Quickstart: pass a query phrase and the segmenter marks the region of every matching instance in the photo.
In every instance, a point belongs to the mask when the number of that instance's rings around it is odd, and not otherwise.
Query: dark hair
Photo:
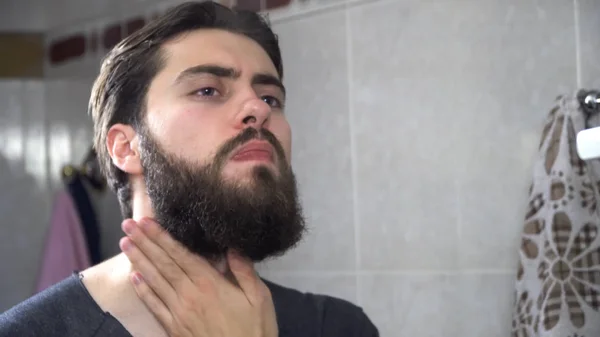
[[[93,86],[89,106],[89,112],[92,116],[94,125],[94,144],[102,171],[106,176],[109,186],[117,193],[123,217],[127,218],[132,216],[131,196],[132,191],[127,174],[113,164],[107,150],[106,139],[108,131],[112,125],[119,123],[131,125],[138,132],[143,125],[143,118],[146,108],[146,96],[151,81],[162,68],[165,61],[160,49],[163,44],[183,33],[199,29],[221,29],[248,37],[257,42],[267,53],[278,72],[279,76],[283,78],[283,67],[277,38],[264,18],[254,12],[233,10],[211,1],[186,2],[169,10],[163,15],[128,37],[115,46],[104,59],[100,72]]]

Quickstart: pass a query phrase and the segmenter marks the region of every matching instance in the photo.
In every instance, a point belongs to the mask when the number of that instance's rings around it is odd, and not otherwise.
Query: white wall
[[[117,13],[127,13],[142,8],[150,6],[155,6],[161,0],[103,0],[99,1],[91,0],[0,0],[0,31],[12,31],[29,32],[48,31],[68,27],[75,23],[81,23],[87,21],[113,16]]]
[[[50,0],[0,0],[0,32],[4,31],[19,32],[41,32],[46,30],[47,28],[46,16],[44,2]]]
[[[30,295],[33,288],[34,278],[37,273],[37,264],[41,251],[47,217],[51,204],[51,200],[48,183],[47,159],[48,155],[46,117],[44,104],[45,84],[39,81],[0,81],[0,260],[0,311]]]
[[[556,96],[573,92],[580,86],[600,88],[600,63],[595,61],[600,50],[598,4],[593,0],[564,1],[472,0],[453,1],[427,0],[318,1],[309,0],[272,13],[274,28],[280,36],[289,95],[287,114],[294,131],[293,164],[298,175],[303,201],[312,231],[300,248],[261,268],[265,277],[305,290],[338,295],[363,306],[385,336],[508,336],[518,247],[533,159],[544,119]],[[59,163],[80,158],[91,140],[91,125],[84,112],[97,55],[84,61],[50,70],[50,75],[61,80],[45,86],[49,122],[48,139],[61,139],[60,132],[68,134],[70,154],[64,157],[47,153],[53,171]],[[16,237],[35,246],[40,239],[38,230],[21,231],[12,221],[23,214],[20,209],[2,220],[12,231],[2,237],[2,248],[9,252]],[[4,306],[17,300],[30,276],[25,272],[3,277],[0,297]],[[102,208],[108,251],[115,248],[120,229],[112,207]],[[90,26],[90,20],[74,22],[48,32],[52,37]],[[108,22],[126,14],[115,11],[94,22]],[[151,8],[140,5],[132,14],[145,12]],[[22,263],[31,264],[35,258],[31,252]],[[26,224],[42,231],[45,223]],[[94,5],[104,8],[110,1],[103,0]],[[61,19],[57,11],[49,21]]]
[[[2,233],[0,240],[0,312],[33,294],[45,237],[47,232],[54,194],[64,186],[61,180],[61,168],[66,164],[77,164],[81,162],[91,143],[92,131],[86,111],[90,82],[82,80],[53,79],[44,81],[0,81],[0,226]],[[107,256],[118,251],[119,233],[114,230],[120,226],[120,215],[115,197],[111,193],[99,194],[91,192],[91,196],[99,209],[99,219],[103,224],[103,250]]]

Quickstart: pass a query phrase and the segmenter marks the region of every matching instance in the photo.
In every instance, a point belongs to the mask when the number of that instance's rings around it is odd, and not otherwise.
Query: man
[[[117,193],[125,220],[121,226],[127,235],[120,244],[124,253],[80,273],[18,305],[0,316],[0,336],[145,336],[228,336],[295,337],[378,336],[377,330],[361,309],[343,300],[298,292],[260,279],[253,270],[253,263],[282,254],[298,243],[304,230],[304,222],[298,201],[294,176],[290,166],[291,146],[290,127],[284,115],[285,90],[282,84],[283,69],[277,38],[258,14],[232,10],[211,2],[181,4],[120,43],[107,56],[92,91],[89,108],[94,120],[95,144],[100,162],[111,186]]]

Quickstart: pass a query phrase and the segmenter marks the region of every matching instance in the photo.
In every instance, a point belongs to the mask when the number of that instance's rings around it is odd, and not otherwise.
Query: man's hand
[[[155,222],[149,219],[144,219],[138,223],[130,219],[123,221],[122,228],[128,235],[120,241],[120,247],[132,263],[133,268],[131,279],[138,295],[171,337],[278,337],[278,331],[274,307],[269,289],[256,274],[252,262],[234,253],[228,253],[227,259],[231,270],[237,281],[239,287],[229,281],[204,259],[190,252],[172,238]]]

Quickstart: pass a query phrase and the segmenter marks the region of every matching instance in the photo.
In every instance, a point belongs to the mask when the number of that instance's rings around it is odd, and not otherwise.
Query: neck
[[[162,327],[142,301],[137,295],[129,277],[132,270],[132,266],[125,254],[120,254],[102,263],[92,267],[82,272],[84,284],[91,296],[103,311],[109,313],[115,318],[129,331],[132,336],[167,337],[167,333]]]
[[[86,270],[82,272],[83,278],[83,282],[92,297],[104,312],[110,313],[114,317],[129,331],[132,336],[157,337],[167,337],[167,333],[156,319],[152,313],[138,296],[130,280],[130,276],[133,268],[127,257],[123,253],[116,256],[100,264]],[[215,267],[223,273],[229,281],[235,282],[225,262],[221,262]]]
[[[168,336],[162,327],[137,294],[130,280],[130,276],[133,268],[128,258],[122,253],[104,262],[82,272],[84,284],[92,297],[98,304],[102,310],[109,313],[118,320],[133,336],[162,337]],[[132,199],[133,219],[138,221],[145,217],[151,217],[155,216],[149,199],[143,188],[144,193],[135,193]],[[225,259],[210,262],[213,266],[230,280],[234,282]],[[134,192],[142,190],[134,188]]]
[[[146,189],[145,185],[142,179],[138,179],[132,178],[131,181],[133,193],[131,202],[131,206],[133,211],[133,215],[132,216],[133,220],[138,221],[145,217],[154,218],[154,213],[151,201]]]

